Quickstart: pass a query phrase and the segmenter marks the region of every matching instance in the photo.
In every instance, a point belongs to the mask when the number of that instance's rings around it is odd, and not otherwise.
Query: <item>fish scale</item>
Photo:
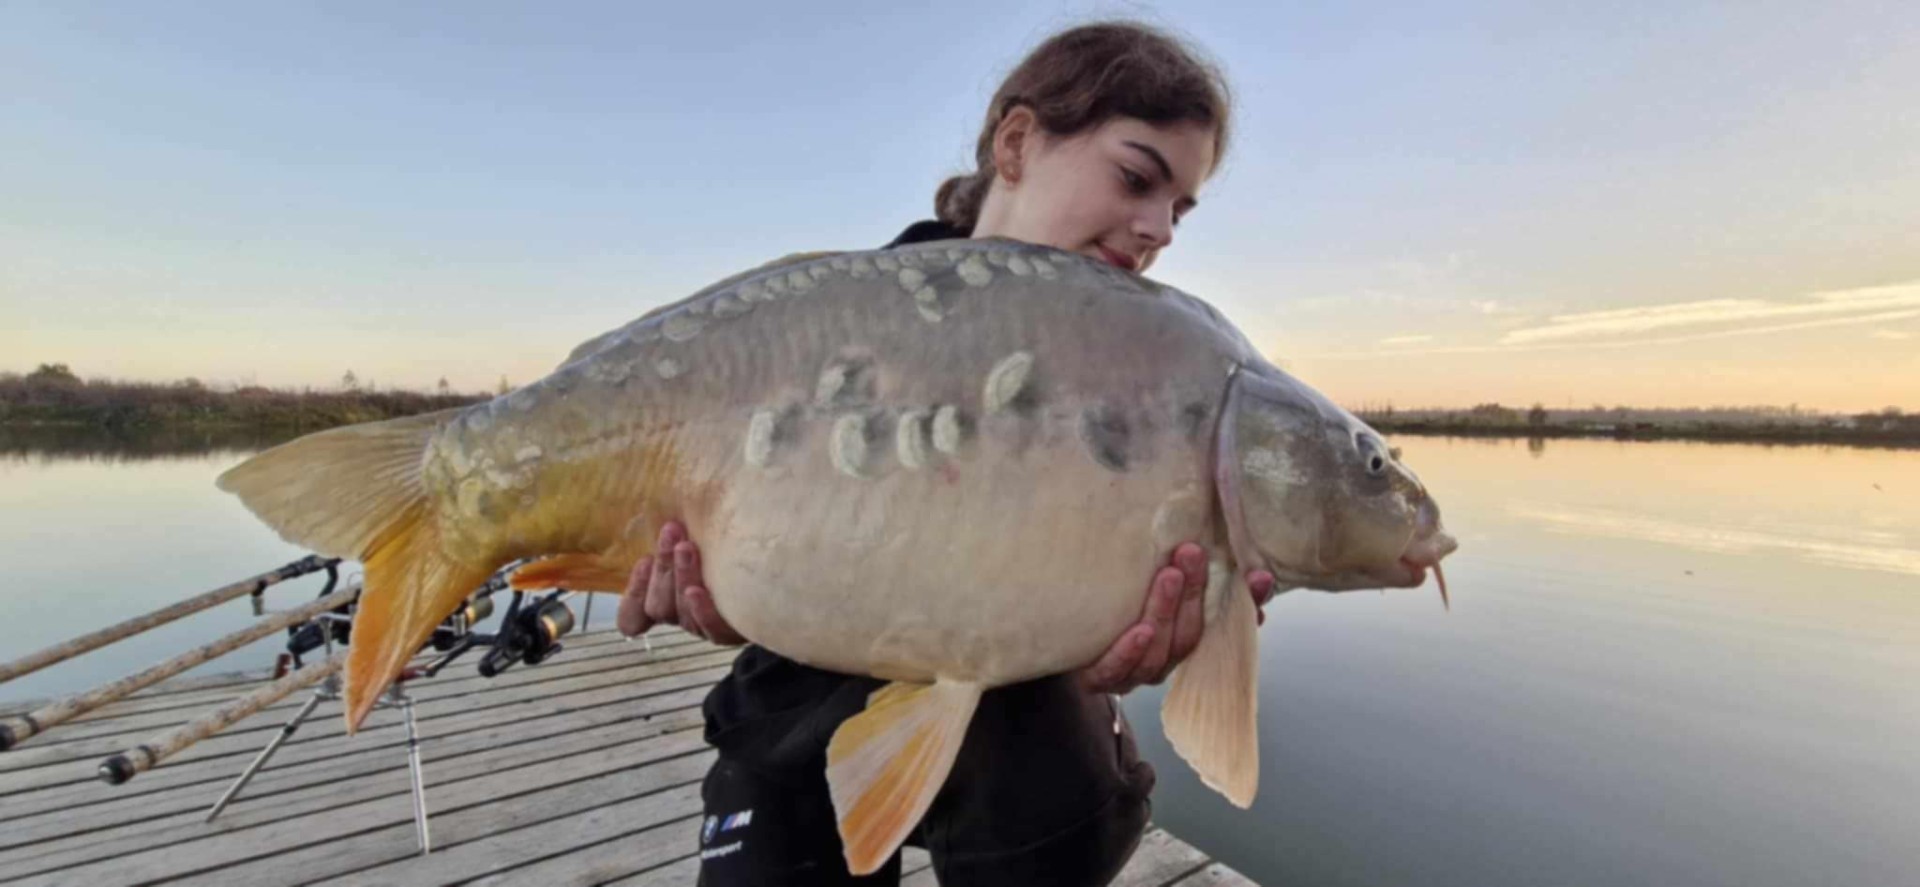
[[[980,693],[992,687],[1085,666],[1141,616],[1144,583],[1179,542],[1199,542],[1212,553],[1199,644],[1175,674],[1162,711],[1169,738],[1207,782],[1244,807],[1257,784],[1255,612],[1241,576],[1268,569],[1286,585],[1330,590],[1414,585],[1454,547],[1425,488],[1369,427],[1263,359],[1230,322],[1201,299],[1075,254],[1009,241],[967,239],[889,251],[801,256],[740,274],[583,344],[547,379],[470,408],[319,433],[264,453],[223,475],[220,482],[290,541],[368,565],[348,666],[348,723],[356,724],[408,657],[484,576],[517,557],[543,558],[515,572],[514,586],[617,592],[667,520],[682,520],[701,545],[704,574],[721,615],[751,641],[813,666],[894,681],[833,736],[827,774],[851,871],[867,872],[889,855],[943,782]]]

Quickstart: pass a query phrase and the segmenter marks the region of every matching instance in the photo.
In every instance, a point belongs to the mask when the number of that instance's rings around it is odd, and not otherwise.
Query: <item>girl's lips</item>
[[[1136,271],[1138,267],[1138,260],[1131,256],[1117,252],[1100,244],[1096,244],[1097,249],[1103,259],[1113,265],[1127,271]]]

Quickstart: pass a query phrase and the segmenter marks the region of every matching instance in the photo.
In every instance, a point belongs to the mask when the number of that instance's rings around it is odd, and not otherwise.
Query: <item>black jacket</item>
[[[1105,884],[1131,854],[1147,822],[1154,771],[1137,757],[1131,732],[1111,697],[1083,692],[1072,675],[1059,675],[990,690],[982,696],[951,775],[910,842],[929,849],[942,885]],[[704,701],[705,737],[721,754],[702,789],[708,815],[721,817],[751,809],[754,833],[734,852],[703,861],[701,884],[856,883],[845,874],[825,778],[826,746],[841,722],[863,711],[868,695],[886,682],[812,668],[757,646],[747,646]],[[965,237],[966,232],[935,220],[909,226],[887,246]]]

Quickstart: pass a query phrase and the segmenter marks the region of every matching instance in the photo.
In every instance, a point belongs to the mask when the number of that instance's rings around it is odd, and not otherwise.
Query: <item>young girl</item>
[[[1225,151],[1229,109],[1221,76],[1173,39],[1136,23],[1105,23],[1072,28],[1043,42],[1013,71],[995,94],[977,145],[977,171],[945,181],[934,198],[938,220],[915,223],[888,245],[966,237],[1003,237],[1074,251],[1133,272],[1144,272],[1172,242],[1176,227]],[[1147,821],[1153,770],[1136,756],[1131,733],[1111,695],[1162,681],[1199,640],[1207,554],[1192,543],[1180,545],[1150,581],[1143,616],[1085,670],[991,690],[981,699],[951,775],[911,841],[928,849],[942,885],[1105,884],[1129,858]],[[845,867],[825,776],[825,750],[834,730],[885,682],[810,668],[758,647],[747,647],[705,701],[706,738],[720,753],[703,786],[702,885],[892,884],[899,879],[899,857],[868,878],[853,878]],[[701,575],[698,549],[677,522],[663,527],[656,552],[636,566],[619,610],[619,628],[630,637],[664,622],[721,644],[746,643],[718,613]],[[1258,603],[1270,594],[1273,577],[1262,572],[1247,577]]]

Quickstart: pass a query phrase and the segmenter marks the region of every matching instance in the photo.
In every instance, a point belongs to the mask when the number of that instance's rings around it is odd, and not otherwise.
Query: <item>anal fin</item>
[[[1241,809],[1251,806],[1259,780],[1257,721],[1257,608],[1242,579],[1236,578],[1228,586],[1213,618],[1209,620],[1198,645],[1176,670],[1162,705],[1163,729],[1176,751],[1195,769],[1203,781]]]
[[[517,590],[555,588],[563,588],[574,591],[623,593],[635,563],[620,563],[604,555],[581,553],[568,553],[542,559],[520,566],[509,576],[509,586]]]
[[[854,875],[870,874],[887,861],[926,812],[952,768],[983,689],[979,684],[940,680],[930,685],[896,682],[870,694],[866,711],[842,723],[829,742],[827,775],[847,865]]]

